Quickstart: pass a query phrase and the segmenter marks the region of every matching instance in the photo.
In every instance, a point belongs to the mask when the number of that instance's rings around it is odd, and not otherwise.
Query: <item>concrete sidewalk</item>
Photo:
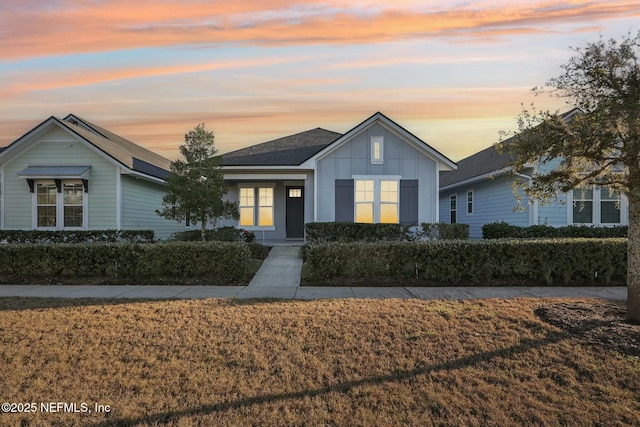
[[[298,287],[300,283],[303,260],[300,254],[300,248],[296,246],[277,246],[272,248],[260,267],[249,284],[249,287]]]
[[[461,300],[495,298],[549,298],[553,297],[568,298],[595,298],[627,300],[627,287],[311,287],[277,286],[173,286],[159,285],[155,286],[91,285],[0,285],[0,297],[84,298],[164,299],[234,298],[238,299],[255,298],[270,298],[304,300],[340,298],[374,298],[433,299]]]

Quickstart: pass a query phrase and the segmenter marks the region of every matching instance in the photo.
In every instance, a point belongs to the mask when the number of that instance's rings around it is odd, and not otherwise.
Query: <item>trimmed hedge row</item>
[[[305,225],[307,243],[342,242],[408,241],[424,239],[468,239],[469,226],[465,224],[450,224],[438,223],[434,224],[422,223],[421,229],[414,226],[406,226],[398,224],[377,224],[337,222],[314,222]]]
[[[559,227],[554,227],[546,225],[535,225],[524,227],[512,225],[505,222],[498,222],[486,224],[482,226],[482,235],[484,239],[517,238],[622,238],[627,237],[628,226],[622,226],[606,227],[588,226],[583,225],[579,226],[574,225]]]
[[[149,243],[154,241],[154,230],[124,230],[106,229],[104,230],[0,230],[0,243],[73,243],[96,242],[130,242]]]
[[[195,278],[206,279],[207,283],[220,284],[235,283],[243,279],[248,271],[251,254],[248,244],[223,242],[195,243],[174,242],[170,243],[96,243],[37,245],[18,244],[14,245],[0,245],[0,276],[27,276],[54,278],[59,277],[129,278]]]
[[[238,241],[251,242],[255,241],[255,233],[246,230],[228,226],[229,227],[222,227],[214,229],[209,229],[205,231],[205,236],[207,241],[217,241],[236,242]],[[201,230],[189,230],[187,231],[179,232],[175,233],[171,236],[171,240],[176,241],[189,241],[193,242],[197,241],[201,241]]]
[[[399,283],[406,282],[430,284],[472,284],[479,285],[502,284],[538,284],[551,285],[624,283],[626,279],[626,239],[549,239],[545,240],[441,241],[412,243],[400,242],[353,243],[328,243],[308,246],[305,253],[308,280],[318,282],[336,280],[353,280],[361,283],[393,280]]]

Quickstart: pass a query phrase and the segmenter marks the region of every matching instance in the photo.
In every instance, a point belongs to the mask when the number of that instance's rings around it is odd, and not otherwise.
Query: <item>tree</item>
[[[630,33],[620,40],[605,40],[601,38],[583,48],[573,48],[574,54],[562,68],[562,74],[549,80],[544,86],[531,89],[535,94],[550,93],[565,99],[568,105],[579,108],[579,113],[568,116],[539,110],[534,107],[523,110],[518,119],[519,129],[512,138],[501,145],[511,154],[513,168],[516,172],[534,164],[534,173],[529,185],[520,184],[527,195],[544,203],[564,192],[590,185],[601,185],[624,194],[628,202],[629,215],[627,285],[628,289],[627,320],[640,324],[640,64],[640,32],[635,36]]]
[[[218,219],[225,218],[237,219],[239,216],[237,203],[224,201],[223,196],[229,191],[223,180],[223,173],[219,164],[219,159],[216,155],[217,151],[214,145],[214,136],[212,132],[206,130],[204,124],[200,124],[185,135],[185,144],[178,147],[185,160],[177,160],[171,163],[171,173],[167,180],[167,194],[162,198],[163,210],[156,210],[157,214],[168,219],[201,224],[201,240],[206,241],[206,227],[209,222],[215,226]]]

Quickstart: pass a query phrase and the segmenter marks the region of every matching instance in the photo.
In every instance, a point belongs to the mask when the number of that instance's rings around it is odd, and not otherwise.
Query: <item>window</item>
[[[293,189],[293,188],[288,190],[289,192],[289,198],[301,198],[302,196],[302,189],[296,188],[298,189]]]
[[[57,181],[44,180],[36,182],[36,194],[35,198],[36,210],[36,215],[35,224],[37,228],[82,228],[84,225],[85,202],[84,193],[84,187],[81,181]],[[58,192],[59,187],[61,191]]]
[[[240,218],[239,225],[242,227],[274,227],[274,187],[240,187],[239,198],[239,204]]]
[[[364,223],[399,223],[399,179],[389,179],[389,177],[382,178],[355,179],[355,222]]]
[[[612,190],[605,186],[589,186],[574,189],[570,194],[572,197],[572,202],[570,206],[574,224],[621,224],[621,212],[620,208],[621,202],[621,196],[619,192]]]
[[[467,194],[467,214],[471,215],[472,213],[473,215],[473,195],[474,195],[473,191],[468,191]]]
[[[384,144],[384,138],[380,136],[372,136],[371,139],[371,164],[383,164],[383,158],[384,152],[383,154]]]
[[[455,194],[450,196],[450,222],[451,224],[455,224],[457,220],[457,194],[456,196]]]
[[[601,223],[610,224],[618,224],[621,222],[620,209],[620,196],[619,192],[614,191],[606,187],[600,187]]]

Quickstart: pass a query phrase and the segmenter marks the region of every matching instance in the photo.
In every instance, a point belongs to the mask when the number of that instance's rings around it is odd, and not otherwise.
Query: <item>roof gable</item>
[[[299,165],[323,149],[342,135],[338,133],[321,128],[317,128],[295,134],[227,153],[221,156],[221,164],[224,166],[292,166]]]
[[[390,131],[394,133],[404,141],[412,144],[424,154],[432,158],[438,163],[441,170],[451,170],[456,168],[456,163],[451,160],[403,127],[380,112],[377,112],[347,132],[308,160],[318,160],[324,157],[376,123],[380,124]]]

